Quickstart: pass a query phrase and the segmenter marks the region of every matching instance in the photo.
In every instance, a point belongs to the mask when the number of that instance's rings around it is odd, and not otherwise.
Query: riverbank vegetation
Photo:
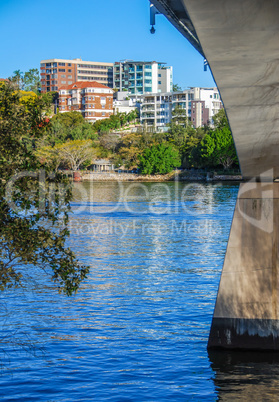
[[[224,110],[220,110],[214,117],[214,128],[207,126],[198,128],[194,128],[182,109],[176,108],[173,112],[173,117],[165,132],[149,132],[146,127],[136,124],[137,116],[136,110],[128,114],[120,113],[104,120],[100,120],[93,124],[85,121],[80,113],[76,112],[60,113],[52,117],[44,137],[36,143],[37,154],[41,159],[42,164],[49,166],[53,163],[54,168],[70,169],[74,166],[70,156],[67,158],[64,152],[65,148],[72,148],[80,144],[83,148],[83,140],[93,151],[79,164],[79,168],[88,168],[94,159],[109,159],[117,168],[132,169],[139,169],[144,174],[167,173],[177,167],[203,169],[227,170],[233,168],[238,169],[238,161],[230,129]],[[155,158],[159,158],[157,163],[150,163]],[[126,127],[127,131],[122,130]]]

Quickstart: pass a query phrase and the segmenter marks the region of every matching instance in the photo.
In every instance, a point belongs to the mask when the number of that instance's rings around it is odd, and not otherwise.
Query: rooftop
[[[79,81],[70,85],[64,86],[61,87],[60,90],[68,90],[78,88],[76,89],[93,88],[108,89],[112,90],[111,88],[95,81],[90,82],[88,81]]]

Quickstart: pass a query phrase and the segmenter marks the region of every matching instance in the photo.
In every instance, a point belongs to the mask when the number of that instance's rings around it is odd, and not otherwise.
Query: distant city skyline
[[[215,86],[211,73],[203,71],[203,59],[199,54],[175,28],[161,15],[156,16],[156,34],[150,34],[149,16],[150,0],[120,0],[86,1],[79,3],[73,0],[49,0],[47,3],[33,0],[9,0],[0,3],[0,30],[3,40],[1,44],[0,67],[0,77],[5,78],[11,76],[15,70],[27,71],[31,68],[39,68],[41,60],[51,58],[60,58],[71,59],[80,57],[84,60],[90,60],[98,62],[115,62],[125,59],[164,62],[173,67],[173,82],[184,89],[191,86],[210,87]]]

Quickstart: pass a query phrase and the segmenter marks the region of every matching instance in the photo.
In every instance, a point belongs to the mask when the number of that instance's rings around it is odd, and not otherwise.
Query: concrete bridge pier
[[[278,270],[279,266],[278,244],[279,236],[279,183],[257,182],[241,183],[236,205],[222,273],[208,344],[208,348],[279,350],[279,274]]]
[[[233,220],[209,339],[208,348],[226,348],[279,350],[279,322],[278,309],[279,287],[278,278],[279,198],[279,111],[279,0],[150,0],[206,59],[211,69],[222,98],[232,132],[243,176],[246,182],[241,184]]]

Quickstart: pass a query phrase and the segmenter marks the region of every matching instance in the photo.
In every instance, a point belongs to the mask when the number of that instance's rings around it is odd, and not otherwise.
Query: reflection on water
[[[279,389],[279,353],[269,352],[242,352],[236,351],[232,352],[218,351],[210,351],[209,354],[212,369],[215,373],[214,383],[218,394],[218,400],[225,401],[277,401]]]
[[[17,290],[0,294],[1,302],[6,308],[2,315],[2,349],[9,354],[2,360],[5,366],[0,379],[0,399],[22,401],[138,401],[239,400],[273,400],[278,389],[277,384],[278,364],[275,357],[264,357],[262,361],[245,354],[207,354],[206,345],[238,187],[233,184],[142,183],[90,182],[74,184],[73,213],[70,220],[71,237],[69,244],[75,251],[81,261],[91,266],[90,275],[76,296],[68,298],[59,294],[40,273],[31,289]],[[20,346],[13,352],[7,339],[13,339],[15,333],[20,342],[30,338],[37,348],[44,346],[44,356],[34,357],[20,353]]]

